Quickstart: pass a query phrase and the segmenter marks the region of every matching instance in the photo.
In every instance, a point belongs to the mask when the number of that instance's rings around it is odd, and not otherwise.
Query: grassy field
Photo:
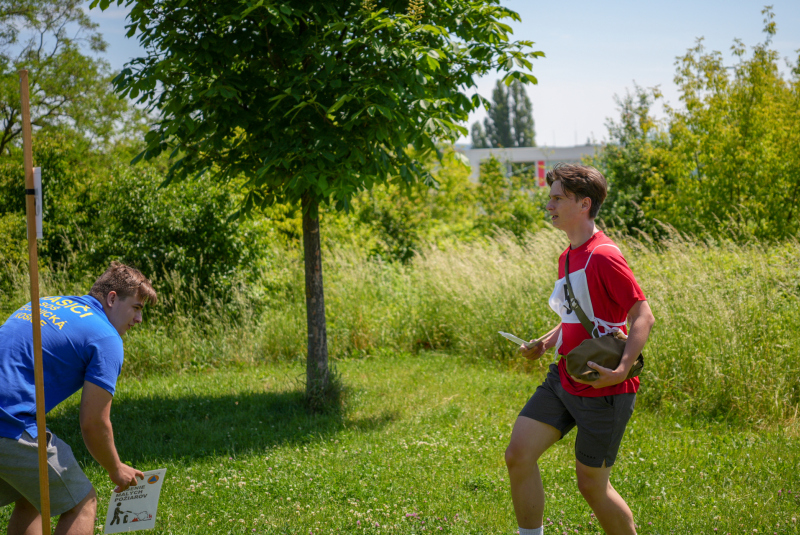
[[[521,242],[508,236],[445,248],[428,247],[408,265],[368,261],[361,252],[343,247],[324,252],[329,348],[348,389],[345,407],[336,414],[309,416],[302,401],[306,333],[301,257],[295,249],[274,253],[250,281],[238,280],[225,301],[209,299],[191,283],[173,274],[163,287],[161,306],[146,311],[146,322],[126,335],[126,360],[112,415],[122,457],[141,469],[168,468],[157,533],[512,533],[515,528],[503,455],[516,414],[541,380],[547,363],[523,363],[514,357],[514,346],[495,334],[499,329],[534,338],[558,321],[546,304],[555,276],[557,254],[566,246],[563,235],[546,229]],[[647,345],[643,386],[611,481],[632,506],[640,533],[797,533],[800,510],[800,247],[796,242],[745,245],[697,240],[678,235],[657,245],[630,239],[618,240],[658,320]],[[541,463],[549,500],[546,512],[548,533],[599,533],[574,483],[573,433],[551,450]],[[110,482],[87,454],[77,431],[77,398],[52,411],[50,426],[72,445],[104,499],[98,516],[104,519]],[[84,293],[89,285],[65,272],[47,272],[42,280],[43,295]],[[7,271],[17,292],[0,300],[4,316],[28,301],[24,271]],[[0,509],[0,528],[11,512]]]
[[[344,410],[326,415],[309,415],[303,408],[299,379],[304,372],[300,361],[121,380],[111,414],[121,458],[141,469],[168,468],[155,534],[339,533],[512,533],[516,530],[503,455],[516,414],[542,378],[542,371],[481,359],[469,359],[422,351],[419,355],[380,354],[380,358],[347,359],[336,363],[348,388]],[[759,429],[707,418],[676,416],[674,411],[636,410],[611,477],[614,485],[629,502],[641,534],[698,533],[797,533],[800,504],[800,434],[796,427],[769,425]],[[601,533],[577,490],[574,478],[574,431],[548,452],[541,463],[547,494],[546,533]],[[51,412],[50,427],[70,443],[102,499],[98,516],[104,520],[111,483],[84,449],[78,430],[76,397]],[[0,526],[6,523],[11,507],[0,509]],[[644,381],[643,392],[652,387]]]

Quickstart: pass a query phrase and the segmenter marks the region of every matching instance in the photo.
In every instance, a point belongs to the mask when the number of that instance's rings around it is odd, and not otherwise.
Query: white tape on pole
[[[43,221],[42,217],[43,205],[41,174],[41,167],[34,167],[34,181],[35,197],[36,209],[35,213],[36,217],[36,233],[37,239],[43,239]]]

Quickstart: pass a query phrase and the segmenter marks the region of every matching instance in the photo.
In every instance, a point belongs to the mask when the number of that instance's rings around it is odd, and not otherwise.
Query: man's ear
[[[106,299],[106,304],[111,307],[113,307],[115,303],[118,298],[118,296],[116,292],[112,290],[107,294]]]
[[[591,208],[592,201],[590,197],[584,197],[581,202],[581,208],[586,210],[590,212]]]

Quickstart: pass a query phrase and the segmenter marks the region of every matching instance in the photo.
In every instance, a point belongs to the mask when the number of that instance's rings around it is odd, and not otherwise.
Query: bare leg
[[[610,535],[636,535],[632,512],[624,500],[611,485],[609,480],[611,469],[610,467],[593,468],[576,461],[576,470],[579,489],[584,498],[595,514],[604,531]]]
[[[73,508],[61,515],[55,530],[55,535],[92,535],[94,531],[94,523],[96,515],[97,499],[96,493],[93,488],[83,500]]]
[[[10,518],[7,530],[8,535],[42,535],[41,517],[39,511],[25,499],[22,498],[15,503],[14,509]]]
[[[519,528],[533,529],[542,527],[545,496],[538,465],[538,460],[545,451],[562,437],[560,431],[550,425],[525,417],[518,417],[515,423],[510,442],[505,454],[505,458],[508,469],[513,503]]]
[[[95,492],[93,488],[83,500],[72,509],[61,515],[55,530],[55,535],[91,535],[94,531],[94,524],[97,500]],[[10,519],[7,531],[8,535],[42,535],[42,521],[40,513],[30,502],[23,498],[16,502],[15,506]]]

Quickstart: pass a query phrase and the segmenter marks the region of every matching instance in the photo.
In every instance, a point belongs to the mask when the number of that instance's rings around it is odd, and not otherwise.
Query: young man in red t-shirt
[[[561,318],[560,324],[536,341],[519,348],[527,359],[536,360],[555,346],[559,361],[551,365],[545,381],[539,386],[517,418],[505,456],[510,478],[512,498],[521,535],[542,535],[545,496],[538,465],[539,457],[574,427],[578,428],[575,447],[578,488],[592,509],[605,532],[611,534],[635,534],[632,512],[610,483],[609,478],[626,425],[633,411],[639,378],[626,379],[628,373],[644,346],[655,320],[644,296],[618,247],[596,227],[594,220],[607,193],[607,182],[600,172],[589,166],[558,164],[545,177],[551,189],[547,208],[554,226],[567,234],[570,244],[559,259],[559,277],[549,301],[550,306]],[[569,256],[570,284],[581,308],[600,334],[618,331],[628,334],[625,349],[617,369],[609,369],[590,362],[588,366],[599,372],[599,378],[591,382],[574,378],[567,373],[564,355],[591,336],[568,304],[564,277],[567,254]]]

